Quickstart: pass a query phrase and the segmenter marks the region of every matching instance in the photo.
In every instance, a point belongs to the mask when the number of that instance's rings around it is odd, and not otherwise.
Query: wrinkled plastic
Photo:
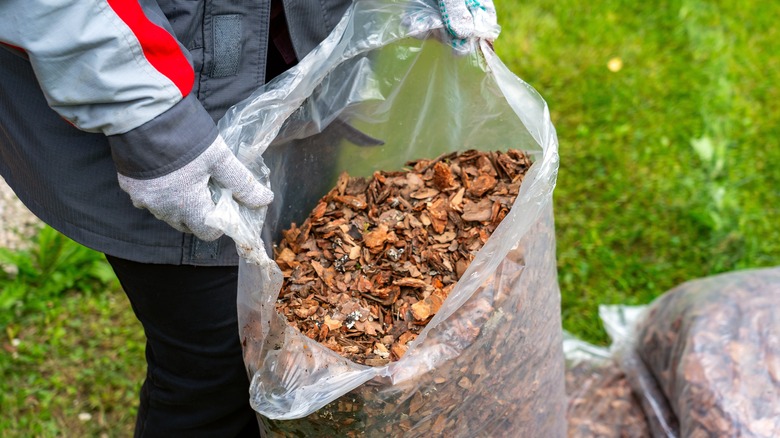
[[[612,357],[609,348],[594,345],[577,338],[569,332],[564,331],[563,336],[563,346],[564,356],[567,362],[573,365],[582,362],[591,362],[597,364],[609,361]]]
[[[457,53],[449,46],[436,6],[422,1],[395,2],[364,0],[355,2],[331,35],[300,63],[228,111],[218,125],[223,136],[241,160],[273,189],[276,197],[268,211],[250,211],[236,205],[230,196],[217,188],[218,210],[208,221],[234,239],[241,255],[238,300],[240,331],[247,368],[251,378],[250,401],[270,432],[325,436],[357,431],[371,435],[431,436],[444,431],[452,436],[564,436],[566,428],[559,290],[556,267],[552,199],[558,168],[557,140],[545,101],[530,87],[506,68],[486,41],[471,40],[466,51]],[[524,149],[534,160],[512,209],[478,254],[439,310],[400,360],[378,368],[353,363],[290,327],[274,308],[283,279],[280,270],[268,256],[281,230],[302,222],[344,169],[354,176],[370,176],[374,170],[400,170],[407,161],[470,149],[501,150]],[[446,403],[436,395],[447,394]]]
[[[611,348],[597,346],[580,340],[568,333],[564,333],[564,353],[566,361],[567,416],[568,424],[567,437],[572,438],[590,438],[596,436],[604,438],[617,437],[645,438],[650,436],[650,430],[643,410],[630,386],[625,374],[613,357]]]
[[[614,359],[625,373],[632,388],[641,403],[652,437],[675,438],[679,437],[679,427],[676,416],[671,409],[655,378],[640,357],[635,347],[635,333],[636,325],[646,311],[647,306],[601,305],[599,309],[599,314],[605,329],[613,341],[612,348]]]
[[[603,308],[602,315],[613,327],[621,327],[625,336],[618,354],[621,358],[621,365],[632,380],[632,385],[644,403],[646,415],[657,420],[663,429],[654,431],[655,437],[694,436],[742,437],[780,437],[780,318],[780,268],[733,272],[687,282],[667,292],[632,317],[620,319],[626,310],[637,310],[618,306]]]

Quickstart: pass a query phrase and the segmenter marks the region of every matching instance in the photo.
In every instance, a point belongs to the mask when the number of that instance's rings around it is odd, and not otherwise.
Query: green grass
[[[641,2],[564,0],[555,2],[496,0],[503,33],[495,45],[497,52],[513,71],[537,89],[548,101],[559,138],[561,163],[555,198],[558,262],[565,328],[590,342],[608,342],[597,316],[598,304],[643,304],[683,281],[730,270],[780,265],[780,232],[777,228],[780,153],[776,104],[780,42],[774,20],[780,11],[780,5],[772,2],[708,2],[696,0]],[[606,67],[611,58],[621,58],[624,67],[615,73]]]
[[[29,250],[13,252],[0,248],[0,310],[0,327],[4,336],[0,340],[0,412],[0,436],[99,436],[103,433],[113,436],[131,436],[137,406],[138,392],[145,370],[143,332],[103,255],[79,245],[46,226],[40,232]]]
[[[17,251],[0,248],[0,267],[5,267],[0,272],[0,327],[4,327],[10,322],[27,314],[45,311],[61,294],[70,290],[78,290],[89,293],[108,285],[116,285],[114,274],[102,255],[77,244],[50,227],[44,227],[38,234],[30,249]]]
[[[4,350],[0,358],[0,409],[4,413],[0,418],[0,436],[9,437],[102,436],[132,436],[139,390],[145,371],[143,334],[123,293],[115,288],[91,295],[71,292],[52,302],[50,310],[32,315],[25,319],[7,326],[5,332],[7,336],[2,342]]]
[[[495,0],[503,33],[494,46],[506,65],[546,97],[560,141],[561,166],[555,196],[558,265],[565,328],[585,340],[601,344],[609,342],[597,316],[598,304],[644,304],[681,282],[729,270],[780,265],[779,193],[780,181],[780,111],[777,106],[780,78],[780,32],[775,24],[780,3],[754,0],[741,2],[690,0],[646,2],[560,0],[555,2]],[[0,354],[0,436],[126,436],[131,434],[138,390],[144,371],[142,330],[100,255],[73,247],[70,242],[45,230],[32,253],[0,254],[20,266],[18,274],[0,277],[0,324],[3,329]],[[615,73],[606,67],[612,58],[621,58],[624,67]],[[92,419],[80,421],[79,413],[89,413]]]

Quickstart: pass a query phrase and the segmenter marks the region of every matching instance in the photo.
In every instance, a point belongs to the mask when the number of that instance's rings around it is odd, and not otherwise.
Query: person
[[[248,402],[248,381],[238,337],[236,302],[238,256],[233,241],[203,222],[214,206],[208,184],[212,180],[231,190],[237,201],[253,209],[270,204],[275,196],[238,161],[219,134],[216,123],[229,108],[269,80],[293,66],[331,32],[352,1],[348,0],[262,0],[257,2],[148,0],[5,0],[0,8],[0,173],[25,205],[46,223],[76,241],[105,254],[145,331],[147,371],[141,390],[135,436],[258,436],[257,417]],[[441,0],[442,20],[455,38],[472,38],[477,17],[496,17],[490,0]]]

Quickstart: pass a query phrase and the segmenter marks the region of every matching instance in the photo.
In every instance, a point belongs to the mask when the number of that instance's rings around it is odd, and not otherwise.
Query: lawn
[[[512,70],[536,88],[547,100],[559,138],[561,163],[554,200],[559,274],[565,328],[590,342],[608,342],[596,314],[600,303],[643,304],[683,281],[731,270],[780,265],[779,209],[780,156],[777,100],[780,59],[780,39],[773,19],[780,13],[780,4],[773,2],[676,1],[642,2],[602,1],[496,1],[503,31],[495,49]]]
[[[604,345],[609,342],[597,316],[598,304],[644,304],[681,282],[730,270],[780,265],[779,203],[780,185],[780,109],[776,105],[780,72],[780,34],[775,22],[780,13],[780,3],[753,0],[742,2],[687,0],[646,2],[560,0],[555,2],[496,0],[502,32],[494,47],[509,68],[540,92],[548,103],[559,138],[560,170],[554,198],[558,262],[564,328],[587,341]],[[30,309],[6,308],[0,360],[0,436],[128,435],[132,429],[138,387],[144,371],[142,332],[117,284],[99,273],[86,284],[57,274],[46,280],[80,292],[42,297]],[[81,253],[80,266],[66,260],[51,262],[67,273],[103,261]]]
[[[145,370],[143,332],[103,255],[79,245],[46,226],[39,234],[28,250],[12,252],[0,247],[0,264],[17,268],[12,276],[0,270],[0,325],[4,335],[0,341],[0,412],[0,437],[107,436],[132,436],[139,389]]]

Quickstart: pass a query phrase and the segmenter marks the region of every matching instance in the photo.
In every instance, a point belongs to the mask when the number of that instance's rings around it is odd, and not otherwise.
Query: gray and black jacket
[[[203,242],[188,234],[180,233],[147,212],[133,207],[129,197],[118,186],[116,172],[135,178],[153,178],[180,168],[207,148],[217,135],[216,122],[229,107],[244,98],[266,81],[266,76],[289,64],[291,55],[275,49],[281,38],[292,42],[293,57],[301,59],[330,33],[352,0],[278,0],[284,8],[282,37],[278,28],[271,31],[272,1],[186,0],[6,0],[0,3],[0,42],[7,50],[0,49],[0,173],[30,210],[54,228],[86,246],[114,256],[147,263],[229,265],[238,262],[233,243],[226,236],[214,242]],[[269,58],[269,46],[278,59]]]

